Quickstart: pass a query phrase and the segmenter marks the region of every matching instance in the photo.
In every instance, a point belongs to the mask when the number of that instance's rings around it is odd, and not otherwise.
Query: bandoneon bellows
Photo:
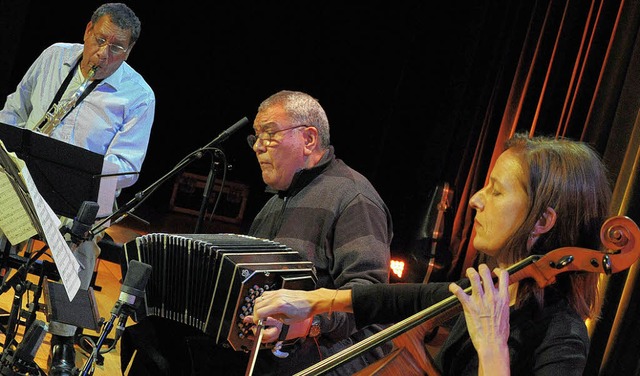
[[[228,345],[238,351],[248,351],[253,343],[246,338],[249,333],[248,328],[241,320],[252,313],[254,300],[267,290],[284,288],[310,290],[315,288],[317,277],[312,263],[302,258],[298,252],[282,244],[270,240],[235,234],[193,234],[189,235],[155,233],[141,236],[124,245],[125,266],[132,259],[152,265],[152,272],[146,288],[146,295],[143,315],[155,315],[190,325],[213,337],[217,344]]]

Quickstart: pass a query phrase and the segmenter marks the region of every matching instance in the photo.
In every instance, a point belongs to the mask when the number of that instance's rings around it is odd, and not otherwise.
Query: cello
[[[600,238],[605,250],[601,251],[577,247],[564,247],[553,250],[544,255],[532,255],[509,267],[509,284],[528,278],[532,278],[541,289],[554,283],[557,275],[566,272],[587,272],[602,273],[608,275],[628,269],[636,262],[640,255],[640,230],[634,221],[624,215],[608,218],[601,227]],[[440,325],[462,311],[461,306],[456,296],[453,295],[425,309],[297,373],[293,376],[303,376],[320,375],[346,362],[359,355],[384,343],[420,325],[424,327],[434,327]],[[404,376],[411,374],[408,368],[374,364],[357,374],[362,375],[389,375],[400,370]],[[422,369],[415,374],[437,374],[437,371],[426,362],[418,360]],[[388,359],[383,359],[378,363],[388,363]],[[471,287],[464,290],[469,294]]]

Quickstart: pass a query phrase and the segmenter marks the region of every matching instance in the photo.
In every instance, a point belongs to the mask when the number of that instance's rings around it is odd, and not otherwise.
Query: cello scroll
[[[603,259],[603,265],[606,274],[614,273],[629,268],[638,258],[640,251],[640,247],[636,247],[636,243],[640,237],[640,230],[636,224],[630,218],[623,216],[617,216],[609,219],[603,224],[601,232],[601,242],[608,250],[606,263]],[[615,262],[612,266],[611,257],[616,257]],[[615,256],[608,256],[612,254]]]
[[[515,282],[524,278],[533,278],[541,288],[554,283],[556,275],[570,271],[577,271],[610,274],[619,272],[627,269],[636,262],[640,256],[640,247],[637,243],[637,239],[640,239],[640,230],[634,221],[624,216],[616,216],[606,220],[601,228],[600,237],[605,250],[601,251],[577,247],[564,247],[553,250],[542,256],[529,256],[540,258],[527,268],[510,274],[511,283]]]

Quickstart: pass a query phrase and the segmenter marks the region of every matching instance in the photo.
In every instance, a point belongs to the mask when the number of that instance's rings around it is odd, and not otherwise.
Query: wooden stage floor
[[[98,271],[95,284],[101,291],[94,291],[99,316],[107,322],[110,318],[110,313],[119,297],[121,286],[121,267],[116,263],[100,259],[98,263]],[[120,360],[120,345],[118,341],[115,349],[108,353],[104,354],[104,363],[100,365],[94,363],[95,367],[94,375],[122,375]],[[47,333],[38,349],[34,360],[44,373],[48,375],[48,360],[50,352],[50,339],[51,335]],[[15,294],[14,288],[0,295],[0,309],[6,312],[11,311]],[[81,370],[89,357],[76,345],[76,365]],[[27,303],[33,298],[33,293],[29,291],[23,295],[23,308],[27,309]],[[84,329],[83,334],[92,336],[96,341],[101,332]],[[19,325],[16,337],[18,344],[22,339],[24,331],[24,325]],[[109,232],[117,242],[119,234],[117,226],[112,226]],[[111,342],[115,335],[115,324],[105,342]],[[28,280],[36,285],[39,278],[29,273]],[[36,319],[46,322],[45,313],[37,312]],[[5,344],[5,335],[4,330],[0,335],[0,346]],[[135,324],[129,317],[127,321],[127,326]],[[43,260],[51,259],[46,256],[42,256]],[[44,305],[44,296],[39,300]],[[7,324],[5,319],[2,324]],[[4,316],[8,318],[8,312]]]

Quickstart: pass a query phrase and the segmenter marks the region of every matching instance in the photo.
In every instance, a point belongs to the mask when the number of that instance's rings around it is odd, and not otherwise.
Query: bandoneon
[[[125,266],[133,259],[152,265],[152,272],[147,284],[143,315],[155,315],[192,326],[213,337],[216,344],[232,347],[235,351],[250,351],[253,342],[247,339],[248,326],[242,322],[243,317],[252,313],[254,300],[266,290],[285,288],[289,289],[310,290],[315,288],[317,280],[313,264],[300,256],[298,252],[282,244],[270,240],[235,234],[193,234],[189,235],[155,233],[137,237],[124,245]]]

